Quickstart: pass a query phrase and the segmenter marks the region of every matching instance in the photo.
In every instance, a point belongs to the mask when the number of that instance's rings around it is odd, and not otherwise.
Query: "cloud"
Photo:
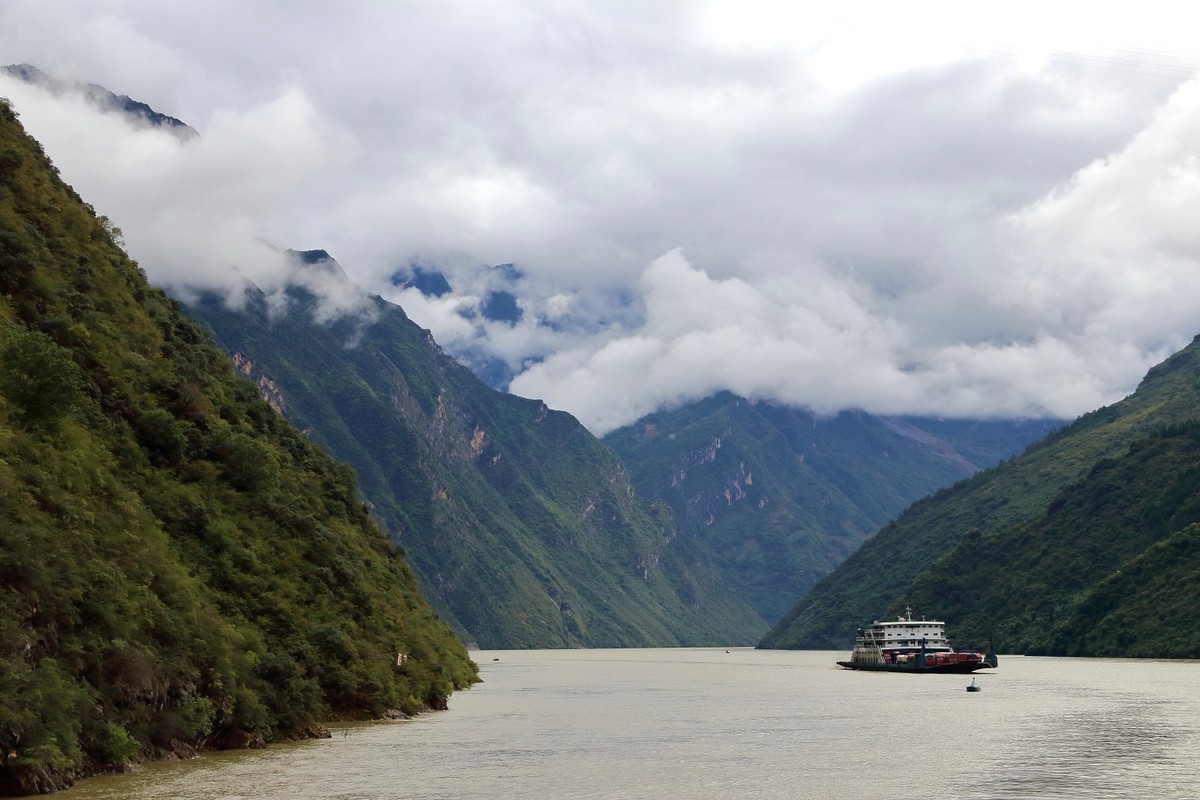
[[[292,283],[308,285],[327,299],[330,310],[361,307],[362,290],[319,271],[300,270],[285,248],[296,238],[291,230],[273,230],[288,209],[285,198],[340,163],[339,151],[346,143],[322,126],[305,97],[291,90],[244,112],[222,109],[209,118],[202,137],[181,138],[164,129],[134,125],[120,114],[101,111],[78,94],[53,95],[8,76],[0,76],[0,93],[9,98],[65,176],[90,203],[122,229],[123,238],[152,281],[185,295],[195,290],[219,290],[236,302],[247,284],[253,283],[271,295]]]
[[[960,241],[943,253],[925,247],[928,264],[869,257],[869,270],[848,270],[801,260],[789,269],[748,270],[748,278],[715,279],[675,251],[653,262],[641,277],[646,319],[636,329],[559,352],[515,378],[511,389],[573,410],[596,431],[609,431],[656,409],[697,399],[720,389],[797,404],[825,413],[856,406],[880,413],[1070,417],[1122,397],[1148,369],[1193,337],[1200,322],[1200,237],[1189,213],[1200,204],[1200,82],[1188,81],[1161,107],[1123,149],[1088,163],[1060,185],[1010,214],[963,221],[977,236],[973,248]],[[965,259],[957,270],[949,259]]]
[[[1142,343],[1196,324],[1195,299],[1200,296],[1200,238],[1192,213],[1200,199],[1200,82],[1186,83],[1123,150],[1085,166],[1065,185],[1013,216],[1013,233],[1027,248],[1017,271],[1013,301],[1035,310],[1045,319],[1060,320],[1097,336],[1108,330],[1119,331]]]
[[[655,408],[726,389],[830,411],[849,406],[876,411],[985,416],[1082,413],[1130,391],[1147,368],[1196,334],[1197,235],[1188,215],[1196,198],[1197,53],[1183,21],[1164,29],[1152,3],[1135,19],[1081,6],[1063,10],[1019,1],[994,14],[957,3],[935,3],[922,13],[879,2],[820,12],[765,2],[552,3],[210,2],[202,7],[126,0],[8,1],[0,6],[0,55],[133,96],[201,131],[191,142],[131,127],[72,98],[51,98],[6,79],[0,85],[71,184],[124,231],[128,248],[154,281],[182,293],[189,286],[236,290],[248,279],[276,292],[297,273],[285,249],[328,249],[354,282],[397,301],[450,352],[484,353],[509,365],[515,391],[544,398],[601,432]],[[456,291],[436,300],[391,285],[393,274],[414,261],[443,271]],[[495,288],[515,294],[520,320],[487,320],[478,308]],[[341,281],[324,281],[330,314],[355,309],[361,298]],[[492,265],[510,262],[522,273],[501,285]]]

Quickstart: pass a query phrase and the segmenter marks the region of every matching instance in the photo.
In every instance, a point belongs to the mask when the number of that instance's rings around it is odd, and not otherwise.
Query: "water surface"
[[[657,649],[474,652],[485,683],[451,697],[450,710],[407,721],[340,726],[331,739],[141,767],[135,774],[89,779],[62,796],[67,800],[290,798],[446,800],[573,800],[751,798],[1195,798],[1200,741],[1200,662],[1002,657],[999,671],[977,675],[983,692],[965,693],[970,677],[849,672],[833,665],[839,653],[734,649]]]

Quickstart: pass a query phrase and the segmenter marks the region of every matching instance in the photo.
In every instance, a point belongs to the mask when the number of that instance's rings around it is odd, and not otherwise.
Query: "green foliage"
[[[1173,425],[1134,443],[1124,455],[1102,460],[1081,480],[1065,488],[1038,517],[990,537],[971,536],[932,566],[907,592],[913,604],[955,620],[959,637],[977,642],[993,637],[1008,652],[1066,655],[1137,655],[1197,657],[1200,647],[1188,633],[1200,611],[1200,598],[1187,591],[1161,591],[1168,586],[1181,589],[1190,579],[1190,561],[1173,562],[1147,555],[1161,549],[1161,543],[1174,540],[1181,552],[1188,552],[1200,514],[1200,425]],[[1150,575],[1144,564],[1151,559],[1158,571]],[[1131,571],[1141,576],[1137,582],[1121,576]],[[1150,609],[1147,598],[1157,594]],[[1183,529],[1193,533],[1181,539]]]
[[[46,432],[54,432],[64,416],[82,401],[82,382],[80,370],[72,359],[70,351],[58,345],[49,337],[41,332],[20,330],[13,333],[0,353],[0,389],[20,417],[29,427]]]
[[[119,764],[131,758],[139,753],[142,745],[135,739],[121,726],[107,721],[93,739],[92,751],[101,762],[107,764]]]
[[[1200,650],[1193,635],[1200,598],[1200,526],[1189,525],[1150,547],[1093,586],[1070,613],[1062,616],[1049,636],[1048,652],[1065,655],[1087,655],[1120,657],[1199,658]]]
[[[270,448],[255,437],[232,432],[222,440],[218,446],[218,456],[232,485],[247,492],[260,492],[274,487],[278,479],[279,464]]]
[[[1149,372],[1135,393],[1118,403],[1083,416],[1007,462],[913,505],[804,596],[763,640],[762,647],[848,648],[853,631],[864,622],[911,603],[923,613],[942,615],[973,639],[985,639],[994,634],[1002,647],[1037,650],[1077,647],[1065,640],[1059,646],[1044,638],[1047,629],[1069,615],[1105,569],[1119,568],[1104,558],[1129,559],[1175,529],[1162,523],[1190,505],[1160,496],[1166,488],[1185,498],[1192,489],[1190,468],[1155,461],[1141,475],[1131,474],[1129,494],[1105,479],[1137,460],[1158,452],[1152,440],[1172,438],[1175,431],[1191,431],[1200,405],[1200,342],[1196,341]],[[1123,512],[1090,519],[1102,507],[1097,491],[1110,491],[1141,511],[1142,516],[1130,519]],[[1016,581],[1023,589],[1005,589],[1006,596],[1021,596],[1020,610],[1011,612],[1001,596],[986,589],[1000,579]],[[1077,491],[1091,497],[1092,511],[1075,510]],[[974,530],[983,538],[958,546],[965,536]],[[1002,552],[1015,541],[1022,544],[1012,558]],[[1090,543],[1077,546],[1073,529],[1088,537]],[[1039,598],[1047,598],[1042,606],[1026,606]],[[987,610],[970,597],[986,598]],[[1045,547],[1033,550],[1040,537]],[[1075,599],[1062,600],[1064,590]]]
[[[163,724],[164,732],[172,738],[187,741],[201,741],[213,732],[218,719],[218,710],[213,700],[208,697],[194,696],[187,699],[169,713],[174,726]]]
[[[12,738],[6,745],[6,752],[17,752],[18,766],[61,770],[78,766],[82,757],[80,738],[85,707],[90,694],[86,689],[75,684],[59,660],[47,658],[25,668],[5,670],[14,681],[3,686],[6,731]]]
[[[204,298],[189,308],[258,380],[279,391],[289,420],[355,467],[372,510],[402,547],[441,617],[480,647],[658,646],[752,643],[765,627],[755,612],[723,586],[711,558],[633,492],[617,456],[568,415],[548,410],[542,403],[494,392],[449,358],[397,307],[375,298],[366,314],[318,324],[314,297],[294,288],[289,314],[270,315],[262,295],[252,296],[244,311],[230,311],[217,297]],[[339,637],[314,634],[309,644],[317,651],[338,651]],[[323,686],[346,693],[350,676],[326,675]]]
[[[0,762],[0,794],[50,791],[93,769],[193,746],[233,746],[306,734],[323,718],[375,716],[392,707],[411,711],[444,706],[448,693],[477,679],[465,650],[422,598],[412,573],[358,501],[354,476],[257,398],[255,388],[234,374],[226,356],[166,296],[153,288],[113,241],[113,231],[60,182],[49,162],[5,109],[0,109],[0,153],[14,169],[0,171],[0,536],[0,748],[17,756]],[[318,654],[309,638],[316,629],[329,641],[354,645]],[[395,652],[421,653],[420,670],[394,667]]]
[[[151,408],[143,413],[138,419],[135,425],[135,433],[139,442],[146,450],[152,461],[158,465],[177,465],[185,455],[188,444],[180,423],[172,413],[163,408]]]
[[[630,470],[631,479],[639,494],[668,502],[683,535],[712,550],[723,577],[767,622],[776,622],[801,594],[834,568],[879,527],[915,499],[958,480],[1023,447],[1050,427],[1048,420],[1024,423],[955,423],[946,421],[885,419],[860,412],[844,412],[830,418],[723,393],[675,410],[653,414],[605,437]]]

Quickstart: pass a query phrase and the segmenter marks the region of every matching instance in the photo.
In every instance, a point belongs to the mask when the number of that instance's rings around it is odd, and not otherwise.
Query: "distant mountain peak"
[[[443,273],[435,269],[426,268],[415,264],[410,266],[406,274],[401,270],[393,274],[391,281],[393,285],[405,288],[414,288],[421,292],[424,296],[437,298],[453,293],[453,288]]]
[[[520,322],[524,313],[519,304],[516,295],[506,290],[493,290],[487,292],[480,307],[480,312],[486,320],[497,322],[504,322],[514,325]]]
[[[343,280],[348,284],[352,282],[338,261],[324,249],[306,250],[298,250],[290,249],[286,252],[295,261],[301,272],[309,274],[318,273],[336,277]]]
[[[680,533],[712,552],[726,582],[766,620],[774,623],[808,590],[907,504],[1013,455],[1053,426],[1053,422],[953,421],[913,418],[883,418],[855,409],[823,417],[806,410],[722,391],[701,400],[654,414],[608,434],[604,439],[622,458],[639,495],[664,502],[673,510]]]
[[[100,110],[107,113],[119,113],[138,126],[163,128],[186,140],[199,136],[197,131],[177,118],[158,112],[145,103],[134,100],[127,95],[118,95],[104,87],[96,84],[62,80],[46,73],[34,65],[22,63],[3,66],[4,70],[9,74],[32,85],[38,86],[55,95],[78,94],[84,97]]]

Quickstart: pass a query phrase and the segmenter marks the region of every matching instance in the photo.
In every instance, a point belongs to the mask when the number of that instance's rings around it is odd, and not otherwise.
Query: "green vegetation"
[[[840,564],[862,542],[909,503],[1012,454],[1053,427],[1054,422],[959,422],[921,419],[886,419],[857,411],[825,418],[764,402],[753,403],[725,392],[673,411],[653,414],[604,438],[621,456],[639,493],[669,503],[683,535],[711,550],[725,580],[768,622],[776,622],[806,590]]]
[[[14,415],[29,428],[54,433],[64,415],[81,402],[83,385],[80,371],[69,350],[58,345],[49,336],[37,331],[16,330],[0,355],[3,368],[0,372],[0,390],[13,406]]]
[[[1200,504],[1200,422],[1168,429],[1133,444],[1125,454],[1100,461],[1084,479],[1067,487],[1035,518],[990,537],[970,535],[917,580],[907,594],[914,606],[955,621],[956,637],[981,644],[991,638],[1006,651],[1035,654],[1199,657],[1200,644],[1191,633],[1200,609],[1195,572]]]
[[[293,287],[287,314],[271,314],[261,293],[251,292],[244,310],[231,310],[213,296],[192,304],[189,311],[212,328],[218,340],[269,395],[280,398],[286,417],[356,469],[373,513],[401,545],[435,608],[465,639],[485,648],[660,646],[754,643],[765,628],[760,618],[725,586],[708,556],[690,538],[678,536],[668,510],[636,497],[618,457],[568,414],[549,410],[543,403],[493,391],[449,357],[396,306],[374,297],[366,313],[319,324],[313,295]],[[323,252],[313,251],[296,259],[311,269],[339,269]]]
[[[322,719],[444,707],[450,692],[476,679],[465,649],[422,599],[408,566],[368,516],[349,469],[338,465],[258,398],[255,388],[235,375],[225,354],[161,292],[153,288],[113,241],[112,229],[63,184],[37,144],[24,134],[7,102],[0,107],[0,524],[0,793],[27,793],[63,787],[79,776],[118,767],[128,759],[314,734]]]
[[[764,638],[761,647],[847,648],[858,625],[911,604],[921,613],[943,616],[968,639],[978,642],[993,636],[1001,649],[1095,654],[1136,651],[1085,637],[1104,604],[1090,593],[1132,592],[1131,584],[1110,571],[1154,563],[1154,544],[1179,535],[1190,522],[1191,469],[1182,453],[1190,433],[1162,433],[1171,425],[1187,431],[1200,407],[1200,342],[1195,342],[1149,372],[1135,393],[1122,401],[1084,416],[1009,461],[914,504],[817,585]],[[1153,650],[1150,637],[1136,648],[1139,654],[1179,652],[1177,647]],[[1109,494],[1115,502],[1146,509],[1133,515],[1100,501]],[[1189,604],[1191,619],[1200,611],[1194,596],[1183,593],[1175,605]],[[1118,605],[1145,603],[1145,596],[1129,595]],[[1188,584],[1182,573],[1171,570],[1172,580]],[[1157,495],[1169,486],[1175,494],[1165,499]],[[1147,624],[1132,635],[1151,636]],[[1110,476],[1120,473],[1127,485],[1116,484]]]

